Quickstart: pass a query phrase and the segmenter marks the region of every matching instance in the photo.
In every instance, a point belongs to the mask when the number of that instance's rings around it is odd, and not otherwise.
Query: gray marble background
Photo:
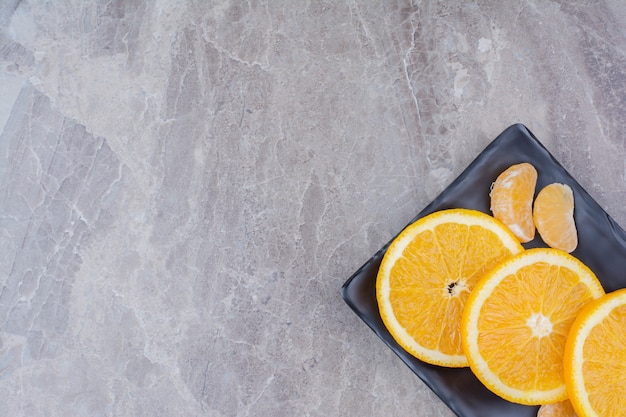
[[[626,227],[626,176],[624,130],[626,119],[626,9],[621,1],[346,1],[0,0],[0,416],[453,416],[446,406],[394,356],[343,302],[339,290],[346,279],[452,181],[496,135],[514,122],[524,123],[617,222]]]

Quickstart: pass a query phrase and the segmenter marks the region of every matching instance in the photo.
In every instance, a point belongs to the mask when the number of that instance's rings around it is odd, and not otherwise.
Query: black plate
[[[579,243],[577,249],[572,253],[594,271],[607,293],[626,286],[626,233],[590,196],[556,160],[525,126],[517,124],[508,128],[491,143],[485,149],[456,180],[414,218],[410,223],[434,211],[451,208],[466,208],[479,210],[490,214],[489,187],[500,173],[514,163],[531,162],[538,171],[537,191],[553,181],[567,184],[573,189],[575,201],[575,221],[578,229]],[[347,280],[342,289],[342,298],[356,313],[433,391],[458,417],[535,417],[538,408],[510,403],[494,395],[484,387],[468,368],[455,369],[433,366],[417,360],[398,345],[387,331],[380,317],[375,294],[376,275],[382,258],[390,241]],[[537,235],[534,240],[523,245],[527,248],[546,246]]]

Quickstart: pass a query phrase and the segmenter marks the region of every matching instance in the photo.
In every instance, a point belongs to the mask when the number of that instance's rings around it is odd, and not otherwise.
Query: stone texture
[[[15,416],[361,416],[452,416],[451,412],[393,355],[341,300],[339,290],[344,281],[426,204],[444,189],[496,135],[512,123],[524,122],[619,224],[626,225],[626,172],[623,128],[626,124],[626,11],[620,1],[439,2],[435,1],[336,2],[332,1],[72,1],[56,2],[0,0],[0,396],[0,414]]]

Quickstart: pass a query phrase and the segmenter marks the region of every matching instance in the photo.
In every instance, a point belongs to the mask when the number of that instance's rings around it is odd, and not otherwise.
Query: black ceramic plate
[[[438,210],[452,208],[466,208],[479,210],[490,214],[489,187],[500,173],[514,163],[531,162],[538,171],[537,191],[553,181],[567,184],[573,189],[575,201],[575,221],[578,229],[579,243],[573,254],[593,270],[603,285],[606,293],[626,286],[626,233],[589,195],[558,162],[524,125],[517,124],[508,128],[491,143],[485,149],[456,180],[410,222]],[[343,299],[356,313],[441,399],[458,417],[535,417],[538,408],[510,403],[489,392],[476,378],[468,368],[456,369],[433,366],[417,360],[398,345],[387,331],[380,318],[375,293],[376,276],[382,258],[390,242],[382,248],[349,279],[342,288]],[[523,245],[527,248],[546,246],[537,235],[534,240]]]

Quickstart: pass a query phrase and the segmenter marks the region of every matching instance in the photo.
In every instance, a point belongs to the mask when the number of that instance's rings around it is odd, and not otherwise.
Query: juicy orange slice
[[[462,319],[462,341],[471,369],[487,388],[508,401],[530,405],[545,404],[567,399],[563,368],[563,354],[566,338],[571,325],[582,306],[604,294],[602,287],[593,272],[576,258],[562,251],[550,248],[539,248],[527,250],[501,263],[489,272],[479,281],[467,300]]]
[[[533,202],[538,173],[531,163],[519,163],[511,166],[499,175],[493,185],[490,193],[491,201],[491,210],[494,217],[506,225],[521,242],[529,242],[534,238],[535,232],[535,227],[532,216]]]
[[[521,244],[507,228],[492,217],[479,211],[463,209],[450,209],[433,213],[418,220],[407,228],[392,242],[384,256],[377,276],[376,295],[382,320],[392,336],[405,350],[421,360],[433,364],[451,367],[464,367],[468,364],[461,345],[460,328],[461,316],[465,300],[479,278],[499,262],[523,250]]]
[[[557,183],[553,183],[543,188],[538,194],[534,202],[533,217],[537,230],[545,243],[554,248],[560,249],[571,253],[578,245],[577,231],[573,215],[574,211],[574,199],[573,192],[568,185]]]
[[[538,411],[537,417],[578,417],[574,410],[573,406],[569,400],[562,401],[550,404],[542,405]]]
[[[580,417],[626,416],[626,288],[608,294],[603,297],[588,304],[580,313],[572,325],[565,348],[564,361],[566,383],[571,402]]]

